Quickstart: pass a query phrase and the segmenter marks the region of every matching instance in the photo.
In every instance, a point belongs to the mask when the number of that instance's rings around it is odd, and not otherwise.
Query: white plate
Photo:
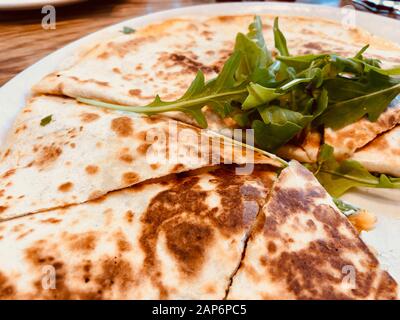
[[[72,43],[48,56],[30,67],[11,80],[0,89],[0,144],[18,112],[24,105],[25,100],[33,84],[49,73],[57,69],[61,62],[67,60],[77,47],[94,40],[105,32],[118,30],[125,26],[137,28],[153,22],[175,17],[180,17],[188,15],[202,15],[257,14],[263,13],[292,15],[313,16],[340,21],[349,17],[350,12],[343,9],[316,5],[261,2],[249,2],[247,3],[227,3],[180,8],[156,13],[125,21],[97,32]],[[365,241],[378,252],[378,258],[386,269],[400,282],[400,190],[368,190],[364,189],[351,192],[345,195],[345,199],[376,214],[378,218],[378,225],[374,230],[362,235]],[[400,41],[400,21],[362,12],[354,12],[356,25],[369,31],[374,34],[392,41]]]
[[[14,10],[31,9],[40,8],[46,5],[62,5],[84,1],[86,0],[0,0],[0,10]]]

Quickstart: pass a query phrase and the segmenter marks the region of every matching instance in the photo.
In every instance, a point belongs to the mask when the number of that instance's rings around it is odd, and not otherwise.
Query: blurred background
[[[221,0],[97,0],[77,2],[77,0],[59,0],[55,1],[37,0],[0,0],[0,59],[0,86],[27,67],[53,51],[83,36],[107,26],[133,17],[143,15],[162,10],[186,6],[229,1]],[[339,7],[347,5],[352,5],[358,10],[368,11],[398,19],[400,0],[298,0],[287,2],[308,3]],[[56,3],[56,28],[44,30],[41,23],[43,18],[42,6],[46,2]],[[12,5],[19,6],[18,10],[13,9]],[[76,2],[71,5],[67,2]],[[240,1],[229,0],[235,2]]]

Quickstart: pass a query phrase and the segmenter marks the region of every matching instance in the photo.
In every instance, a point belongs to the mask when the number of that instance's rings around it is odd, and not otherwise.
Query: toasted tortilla
[[[271,193],[268,201],[258,216],[257,223],[248,241],[244,258],[233,280],[227,299],[397,299],[397,284],[389,274],[381,269],[377,259],[359,237],[357,232],[345,216],[340,213],[327,193],[309,171],[295,162],[291,162],[290,166],[282,171]]]
[[[350,157],[359,149],[366,145],[371,141],[375,139],[378,135],[391,129],[400,123],[400,96],[398,96],[390,105],[388,109],[380,115],[376,122],[372,122],[365,118],[343,128],[338,130],[333,130],[329,128],[326,128],[324,134],[324,142],[334,147],[334,153],[336,158],[340,160]],[[385,165],[391,166],[389,162]]]
[[[277,155],[283,158],[288,159],[294,159],[301,162],[310,163],[314,163],[317,161],[319,150],[321,143],[321,135],[318,131],[315,130],[308,132],[305,136],[301,138],[299,142],[290,142],[277,150]]]
[[[120,32],[105,35],[103,39],[82,48],[69,63],[46,77],[34,87],[34,92],[90,98],[129,105],[144,105],[152,101],[157,93],[164,100],[173,100],[179,98],[188,87],[200,68],[204,73],[207,80],[216,76],[233,49],[235,37],[238,32],[246,33],[248,25],[253,21],[253,15],[242,16],[194,17],[167,20],[158,24],[153,24],[137,29],[135,33],[126,35]],[[312,17],[280,16],[280,26],[286,38],[291,54],[313,54],[327,52],[333,52],[347,56],[353,56],[364,45],[371,44],[366,55],[382,60],[384,66],[388,67],[400,64],[400,46],[372,35],[366,31],[355,28],[344,28],[341,23]],[[315,162],[320,147],[306,139],[299,144],[290,144],[279,150],[283,156],[305,162]],[[261,15],[264,25],[264,36],[269,49],[275,54],[272,26],[274,15]],[[223,120],[208,110],[207,119],[211,130],[235,127],[235,123],[229,119]],[[381,124],[369,124],[368,134],[362,133],[366,137],[372,135],[371,139],[366,138],[361,141],[365,144],[372,140],[376,132],[382,131]],[[166,115],[194,125],[194,120],[180,112],[172,112]],[[353,139],[347,135],[347,131],[354,131],[365,123],[350,125],[343,134],[350,143],[356,145],[360,139]],[[335,143],[341,153],[341,135],[340,131]],[[328,131],[327,137],[333,134]]]
[[[130,186],[143,181],[171,174],[223,163],[231,164],[264,163],[280,166],[279,162],[219,139],[211,139],[207,132],[165,117],[140,117],[132,113],[127,114],[79,104],[75,100],[48,96],[40,96],[33,99],[21,112],[0,154],[0,220],[13,218],[26,214],[83,202],[100,197],[108,192]],[[50,123],[40,123],[51,115]]]
[[[114,192],[98,200],[66,208],[36,214],[0,223],[0,299],[223,299],[229,286],[231,276],[238,267],[248,234],[260,209],[264,204],[277,173],[267,167],[257,167],[251,175],[236,175],[233,167],[225,166],[211,172],[171,177],[151,182],[146,182],[124,190]]]
[[[396,126],[395,128],[381,135],[362,148],[355,152],[351,158],[351,159],[360,162],[368,171],[388,174],[393,176],[400,177],[400,126]]]

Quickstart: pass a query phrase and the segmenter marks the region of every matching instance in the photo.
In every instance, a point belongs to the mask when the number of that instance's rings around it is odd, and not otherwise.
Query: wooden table
[[[90,0],[83,3],[61,7],[56,7],[56,19],[57,23],[55,31],[42,29],[41,22],[44,16],[39,9],[27,11],[18,11],[0,12],[0,86],[9,80],[21,71],[32,64],[53,51],[71,42],[99,29],[123,20],[157,11],[190,5],[212,3],[216,0],[118,0],[114,1],[108,0]],[[349,2],[337,0],[304,0],[299,2],[313,3],[318,2],[336,6],[344,5]]]

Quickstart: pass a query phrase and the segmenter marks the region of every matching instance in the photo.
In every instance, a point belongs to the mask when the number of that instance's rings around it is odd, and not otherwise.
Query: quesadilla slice
[[[400,178],[400,126],[396,126],[395,128],[381,135],[362,148],[358,150],[352,155],[351,159],[359,162],[369,171],[383,173],[395,176]]]
[[[231,278],[238,266],[249,231],[260,209],[264,204],[276,175],[275,170],[267,166],[258,166],[250,175],[236,175],[234,167],[222,166],[215,170],[201,173],[192,172],[188,175],[171,176],[155,181],[144,182],[133,187],[111,193],[95,201],[0,222],[0,299],[224,299]]]
[[[74,100],[47,96],[40,96],[33,99],[21,112],[0,154],[0,220],[13,218],[26,214],[83,202],[100,197],[110,191],[121,189],[143,181],[175,173],[222,163],[232,164],[265,163],[280,166],[279,162],[242,147],[208,135],[206,131],[163,117],[140,117],[132,113],[126,114],[114,111],[109,111],[80,104]]]
[[[256,225],[248,241],[243,261],[233,279],[227,298],[232,299],[397,299],[397,284],[389,274],[381,269],[377,259],[359,237],[357,232],[344,215],[338,211],[331,198],[309,171],[293,161],[281,173],[271,192],[267,203],[259,214]]]
[[[324,132],[324,142],[334,147],[334,152],[336,159],[341,160],[350,157],[359,149],[363,147],[382,133],[391,129],[400,123],[400,95],[394,100],[393,100],[388,109],[380,115],[376,122],[372,122],[365,118],[343,128],[338,130],[333,130],[327,127]]]
[[[290,142],[277,150],[277,155],[283,158],[288,159],[294,159],[301,162],[306,163],[315,163],[317,160],[319,151],[321,144],[321,134],[317,130],[313,130],[306,133],[305,137],[300,137],[299,141]]]

